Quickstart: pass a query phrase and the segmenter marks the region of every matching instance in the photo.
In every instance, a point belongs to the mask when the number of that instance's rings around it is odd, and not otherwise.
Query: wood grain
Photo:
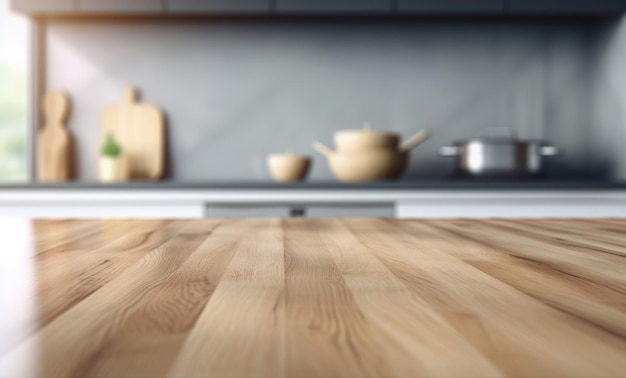
[[[36,290],[25,300],[34,302],[38,310],[36,314],[36,322],[31,322],[28,317],[24,317],[24,324],[18,328],[24,331],[19,335],[14,335],[14,339],[10,344],[5,340],[5,345],[10,345],[25,337],[31,332],[45,325],[110,281],[139,259],[159,245],[164,243],[184,226],[184,222],[155,220],[156,221],[85,221],[84,223],[92,226],[96,231],[85,237],[77,237],[71,242],[65,243],[65,249],[59,247],[44,254],[39,254],[33,263],[36,274]],[[85,250],[92,250],[90,255],[85,254]],[[50,224],[47,220],[44,224]],[[0,354],[4,351],[0,349]]]
[[[149,221],[113,221],[114,225],[110,227],[103,226],[101,232],[79,239],[64,250],[43,255],[36,261],[38,292],[40,309],[39,314],[42,325],[46,324],[71,306],[79,302],[119,275],[126,269],[159,246],[165,243],[188,224],[188,222],[176,221],[172,222],[159,220]],[[87,248],[92,250],[90,256],[83,253]],[[65,290],[57,290],[60,285]]]
[[[0,295],[0,308],[26,311],[21,316],[0,317],[0,334],[12,337],[0,341],[0,376],[82,377],[486,377],[509,376],[623,377],[626,370],[626,289],[625,220],[434,220],[408,221],[373,219],[215,219],[207,220],[50,220],[23,223],[33,249],[15,248],[8,251],[25,255],[8,261],[30,265],[33,277],[14,275],[15,288],[22,286],[19,279],[32,280],[32,291],[22,298],[37,304],[29,307],[7,302]],[[12,246],[11,234],[1,235]],[[4,332],[17,326],[21,332]]]
[[[458,258],[482,271],[535,298],[544,303],[582,319],[591,320],[595,325],[626,338],[626,303],[622,294],[591,282],[573,277],[539,263],[521,259],[500,253],[497,249],[487,244],[472,241],[462,237],[442,227],[440,222],[433,222],[407,223],[400,226],[416,232],[428,232],[457,246],[451,253]]]
[[[179,377],[211,376],[215,377],[272,376],[284,376],[284,308],[282,296],[285,284],[283,263],[284,255],[281,229],[279,219],[269,221],[244,221],[238,232],[248,237],[241,240],[216,289],[199,318],[169,375]]]
[[[523,221],[525,222],[506,223],[509,227],[514,224],[520,226],[532,227],[534,233],[539,233],[539,230],[545,230],[544,235],[558,238],[560,242],[568,241],[580,244],[585,248],[626,256],[626,247],[623,243],[623,235],[626,231],[626,227],[620,229],[604,227],[598,223],[599,228],[590,229],[581,224],[577,220],[567,221],[543,221],[539,220],[535,222]]]
[[[405,231],[391,223],[378,220],[355,220],[347,222],[352,231],[415,293],[448,318],[455,327],[467,337],[474,335],[475,327],[481,330],[481,338],[474,345],[485,348],[484,353],[491,356],[494,363],[508,374],[513,376],[526,375],[573,376],[586,377],[595,375],[618,376],[622,374],[617,367],[606,363],[619,359],[620,351],[607,347],[606,354],[599,353],[591,358],[586,351],[594,340],[578,330],[568,322],[569,317],[521,293],[499,280],[463,262],[450,253],[460,246],[449,243],[446,239],[426,234],[417,235]],[[553,350],[561,350],[557,356]]]
[[[608,254],[599,255],[568,246],[556,245],[543,241],[536,237],[523,235],[519,232],[500,228],[487,227],[478,221],[462,221],[450,222],[444,226],[457,231],[461,235],[472,240],[487,243],[512,256],[528,260],[540,262],[561,272],[602,285],[626,294],[626,276],[620,263],[624,258]]]
[[[499,376],[503,373],[458,333],[454,329],[437,311],[419,296],[415,296],[405,284],[375,256],[376,251],[371,251],[340,220],[306,221],[308,229],[316,233],[305,240],[315,237],[322,240],[356,303],[360,309],[369,327],[365,340],[375,345],[373,349],[364,348],[360,353],[362,361],[379,361],[376,376],[385,376],[392,372],[394,376],[428,376],[442,374],[453,376]],[[367,374],[374,371],[371,367],[363,371]],[[384,351],[376,347],[385,344]],[[376,350],[376,355],[368,355],[372,350]],[[449,364],[450,359],[458,362]]]

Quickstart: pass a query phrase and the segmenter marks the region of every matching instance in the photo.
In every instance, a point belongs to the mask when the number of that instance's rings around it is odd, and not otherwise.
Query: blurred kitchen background
[[[626,188],[626,37],[624,0],[441,0],[351,0],[325,1],[303,0],[98,0],[0,0],[0,178],[7,188],[26,191],[35,188],[113,189],[123,187],[194,189],[322,189],[387,190],[384,201],[398,202],[393,190],[416,190],[412,195],[422,198],[425,190],[454,189],[581,190]],[[101,117],[107,106],[123,101],[127,84],[137,88],[138,101],[157,106],[163,117],[162,156],[163,168],[155,180],[117,180],[113,183],[101,184],[104,137]],[[333,148],[335,131],[359,128],[368,121],[376,132],[396,133],[405,140],[420,130],[427,130],[431,137],[409,153],[406,169],[398,181],[346,183],[337,180],[324,157],[311,146],[315,140]],[[440,156],[440,148],[462,140],[503,135],[559,148],[557,156],[543,156],[540,176],[479,181],[457,177],[460,159]],[[38,131],[47,122],[41,110],[45,93],[61,89],[69,99],[68,134],[72,138],[71,175],[67,180],[39,180],[37,157]],[[312,163],[304,183],[275,184],[268,166],[268,155],[287,152],[311,157]],[[292,201],[309,204],[315,194]],[[219,200],[200,195],[197,200],[206,203]],[[117,151],[115,144],[108,144],[108,152]],[[251,194],[246,201],[262,201]]]
[[[550,178],[622,180],[626,178],[625,135],[623,107],[626,96],[622,68],[626,59],[621,22],[614,15],[506,17],[476,15],[471,17],[437,15],[419,18],[351,17],[263,17],[257,16],[200,18],[188,17],[69,17],[51,8],[40,23],[43,57],[37,62],[46,88],[62,88],[70,97],[72,111],[67,125],[76,142],[77,181],[97,181],[99,115],[104,106],[120,99],[124,84],[131,83],[139,88],[140,100],[159,105],[166,117],[166,179],[178,181],[270,181],[265,159],[268,154],[290,150],[315,157],[309,181],[333,180],[324,159],[313,151],[310,143],[316,139],[331,145],[333,131],[357,127],[369,120],[376,130],[397,132],[406,137],[423,128],[431,131],[431,139],[412,152],[405,180],[448,178],[453,172],[453,160],[439,157],[436,149],[457,140],[485,136],[493,128],[510,128],[521,138],[542,139],[561,148],[561,155],[548,161],[547,174]],[[25,135],[27,44],[26,19],[8,12],[6,0],[2,0],[1,98],[2,152],[1,176],[5,180],[23,180],[34,175],[24,164]]]
[[[142,100],[159,105],[167,115],[169,178],[175,180],[271,180],[264,161],[268,154],[289,149],[302,154],[317,155],[309,180],[333,180],[323,158],[312,151],[311,142],[318,139],[331,146],[334,130],[360,128],[364,121],[370,121],[376,130],[397,132],[407,137],[422,129],[430,130],[432,138],[412,152],[406,179],[444,178],[452,173],[452,160],[437,156],[437,148],[459,139],[482,136],[491,128],[506,127],[516,130],[519,137],[549,140],[563,149],[563,158],[553,159],[552,177],[589,178],[623,178],[626,172],[610,163],[623,149],[621,145],[605,146],[601,135],[602,119],[593,120],[593,92],[605,77],[595,52],[603,39],[593,23],[572,21],[432,20],[249,20],[98,21],[58,20],[48,21],[46,37],[47,60],[45,74],[48,86],[67,90],[75,104],[69,126],[78,143],[79,179],[96,180],[97,121],[103,105],[117,100],[125,83],[135,83],[141,90]]]

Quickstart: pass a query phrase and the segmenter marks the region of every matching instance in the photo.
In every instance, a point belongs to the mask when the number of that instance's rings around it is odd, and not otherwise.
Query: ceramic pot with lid
[[[370,124],[365,123],[363,130],[345,130],[337,131],[334,135],[334,140],[337,150],[334,151],[318,142],[314,142],[313,146],[316,150],[327,158],[330,169],[336,179],[345,182],[363,182],[398,179],[404,172],[407,164],[409,151],[427,139],[429,135],[426,131],[419,132],[400,145],[400,138],[399,134],[373,131]]]

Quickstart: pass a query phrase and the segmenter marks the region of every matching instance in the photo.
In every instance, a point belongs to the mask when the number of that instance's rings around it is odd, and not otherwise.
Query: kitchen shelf
[[[103,190],[120,191],[151,190],[155,191],[166,190],[234,190],[267,191],[281,190],[296,191],[310,190],[329,191],[381,191],[460,190],[464,191],[471,190],[481,191],[488,190],[528,190],[553,191],[626,190],[626,182],[618,181],[586,181],[552,180],[500,181],[479,181],[452,179],[448,180],[410,180],[393,182],[345,184],[331,181],[327,182],[310,182],[287,184],[262,181],[255,182],[247,181],[213,181],[179,182],[170,181],[150,182],[114,183],[108,184],[96,182],[42,183],[0,184],[0,191],[13,190],[23,190],[27,191],[48,190],[62,191],[69,190],[99,191]]]

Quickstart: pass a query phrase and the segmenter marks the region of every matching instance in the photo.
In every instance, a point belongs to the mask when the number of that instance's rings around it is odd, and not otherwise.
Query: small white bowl
[[[296,155],[291,153],[285,153],[283,154],[275,154],[269,155],[267,161],[269,170],[274,180],[280,182],[295,182],[304,180],[308,174],[311,163],[311,158],[307,156]]]

